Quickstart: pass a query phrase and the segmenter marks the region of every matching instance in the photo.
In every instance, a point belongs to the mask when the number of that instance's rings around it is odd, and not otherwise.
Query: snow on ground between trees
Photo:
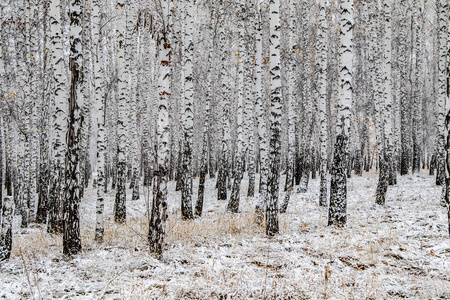
[[[246,198],[247,181],[245,177],[241,189],[241,201],[240,214],[225,213],[227,201],[216,201],[215,180],[206,180],[204,217],[193,221],[182,221],[179,209],[180,193],[175,191],[174,182],[169,183],[169,216],[164,260],[160,261],[149,255],[147,242],[146,190],[138,201],[127,200],[127,225],[116,225],[113,220],[114,193],[108,192],[105,202],[105,243],[99,246],[93,241],[95,226],[95,190],[89,187],[81,204],[81,228],[83,253],[68,261],[62,254],[62,237],[47,234],[45,226],[35,225],[27,229],[20,229],[20,216],[15,216],[12,258],[0,264],[0,298],[13,299],[46,299],[50,298],[83,299],[246,299],[250,298],[305,299],[394,299],[398,298],[421,299],[450,299],[450,241],[447,234],[446,210],[438,204],[442,187],[435,186],[433,176],[400,176],[398,185],[389,187],[385,206],[375,205],[374,197],[377,178],[374,172],[362,176],[349,179],[348,224],[342,229],[327,226],[327,209],[318,206],[319,179],[311,180],[308,193],[293,194],[286,214],[280,215],[280,234],[272,238],[266,238],[264,228],[253,225],[255,199]],[[194,183],[194,196],[198,185],[197,179]],[[131,199],[131,191],[127,191],[127,199]]]

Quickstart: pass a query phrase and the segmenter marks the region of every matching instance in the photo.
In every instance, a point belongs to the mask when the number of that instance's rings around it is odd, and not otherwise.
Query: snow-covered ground
[[[167,243],[163,262],[149,255],[146,242],[147,222],[145,201],[149,198],[144,190],[139,201],[127,201],[127,225],[114,225],[112,214],[114,194],[109,191],[106,206],[105,243],[98,246],[93,240],[95,221],[95,190],[89,187],[81,207],[83,253],[70,260],[63,258],[61,237],[47,234],[44,226],[36,226],[23,230],[19,228],[20,217],[16,215],[12,258],[7,262],[0,263],[0,298],[13,299],[47,299],[51,298],[104,299],[305,299],[450,299],[450,246],[445,208],[439,205],[440,188],[434,185],[434,178],[425,175],[399,177],[399,184],[388,189],[386,206],[374,205],[374,196],[377,179],[376,174],[367,174],[349,179],[348,224],[342,229],[326,227],[327,209],[318,206],[318,180],[311,180],[308,193],[292,195],[288,213],[280,216],[280,234],[273,238],[266,238],[262,227],[255,226],[253,210],[255,200],[245,197],[248,183],[242,182],[241,213],[233,215],[225,212],[227,202],[217,200],[214,180],[207,180],[204,216],[194,221],[180,221],[180,193],[174,191],[174,182],[169,184],[169,219],[167,229]],[[195,184],[194,199],[197,191]]]

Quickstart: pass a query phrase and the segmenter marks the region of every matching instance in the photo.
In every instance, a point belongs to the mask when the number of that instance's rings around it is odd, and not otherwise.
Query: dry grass
[[[235,214],[221,212],[209,217],[186,221],[181,219],[176,213],[169,216],[166,227],[166,241],[168,244],[179,243],[185,244],[194,243],[227,236],[246,236],[263,235],[264,231],[263,227],[255,224],[255,216],[254,212],[246,212]],[[104,242],[101,246],[94,241],[94,232],[91,226],[84,226],[81,231],[81,238],[84,251],[89,251],[100,247],[109,248],[109,247],[138,248],[146,247],[147,242],[148,224],[148,219],[144,216],[139,217],[129,217],[126,224],[116,224],[112,218],[108,216],[105,220]],[[51,253],[60,252],[62,248],[62,236],[57,234],[47,234],[45,226],[37,226],[34,228],[14,235],[12,250],[12,257],[20,257],[21,253],[25,253],[45,256]]]
[[[226,235],[240,236],[241,235],[249,235],[257,233],[258,226],[255,225],[255,213],[244,212],[239,214],[221,213],[217,213],[214,219],[208,218],[199,219],[192,221],[185,221],[178,218],[169,218],[167,225],[167,234],[166,241],[169,243],[181,242],[188,243],[197,241],[200,239],[208,240],[213,238],[222,237]]]
[[[46,227],[38,225],[31,230],[25,230],[13,236],[13,240],[11,256],[14,257],[19,257],[23,254],[41,255],[45,256],[55,251],[55,249],[62,249],[62,235],[51,235],[46,232]]]

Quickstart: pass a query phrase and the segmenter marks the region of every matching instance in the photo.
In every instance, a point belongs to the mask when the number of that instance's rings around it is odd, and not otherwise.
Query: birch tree
[[[327,57],[328,56],[327,49],[327,35],[328,29],[326,15],[326,0],[319,0],[319,21],[318,44],[318,60],[319,64],[318,68],[319,76],[319,122],[320,158],[320,187],[319,206],[327,206],[327,159],[328,161],[327,152],[327,128],[328,126],[327,106],[327,65],[328,64]]]
[[[352,51],[353,17],[353,0],[343,0],[340,4],[340,57],[339,90],[338,111],[336,131],[336,141],[334,147],[334,154],[331,175],[330,199],[328,219],[328,225],[344,226],[347,220],[347,185],[346,170],[348,155],[348,145],[350,130],[352,95],[352,60],[353,56]]]
[[[281,116],[282,112],[281,77],[280,50],[280,17],[279,13],[280,5],[280,0],[269,0],[270,18],[269,40],[270,48],[270,90],[271,108],[270,131],[269,158],[268,195],[266,211],[266,234],[271,237],[279,232],[278,215],[279,179],[281,148]]]
[[[385,32],[384,37],[384,74],[385,96],[384,94],[385,102],[384,113],[385,115],[384,120],[385,124],[384,129],[385,129],[386,147],[386,160],[389,184],[392,184],[394,176],[393,172],[396,172],[393,167],[393,142],[394,140],[392,124],[392,22],[391,18],[392,0],[384,0],[383,4],[384,20],[384,28]]]
[[[424,27],[424,21],[423,10],[421,1],[419,1],[417,10],[416,8],[415,19],[416,19],[414,28],[415,34],[415,76],[414,74],[415,79],[413,100],[412,129],[413,150],[412,173],[417,175],[420,171],[420,166],[422,147],[421,138],[422,125],[422,102],[424,87],[423,74],[425,73],[423,70],[423,57],[422,50],[423,38],[422,34]]]
[[[67,124],[66,117],[67,102],[68,97],[65,72],[63,47],[63,43],[61,33],[61,5],[60,1],[54,0],[50,0],[50,37],[52,53],[51,63],[54,79],[52,85],[54,92],[52,96],[52,104],[54,105],[53,122],[54,137],[53,138],[53,153],[54,159],[52,163],[49,195],[48,228],[48,232],[61,232],[62,228],[61,224],[62,216],[61,212],[63,203],[62,203],[64,187],[64,158],[66,149],[63,128]]]
[[[211,150],[209,150],[211,146],[209,142],[209,133],[212,128],[211,127],[210,118],[211,104],[213,96],[213,84],[212,79],[213,73],[211,68],[213,61],[213,54],[215,47],[215,39],[210,32],[209,40],[210,38],[211,42],[208,54],[208,67],[206,77],[205,106],[204,120],[202,138],[201,162],[199,179],[198,198],[196,204],[195,211],[195,215],[199,218],[202,214],[204,197],[205,185],[205,180],[208,169],[208,162]],[[208,26],[211,32],[213,24],[213,17],[216,17],[215,10],[211,10],[210,17],[208,20]],[[210,169],[212,168],[210,164]]]
[[[117,188],[114,207],[115,214],[114,219],[117,223],[122,223],[126,222],[126,154],[125,154],[127,142],[126,125],[126,117],[128,89],[128,71],[125,65],[125,57],[126,45],[125,36],[126,32],[125,13],[125,2],[119,1],[116,5],[116,9],[118,17],[117,31],[118,35],[117,38],[118,46],[117,67],[119,75],[118,82],[118,108],[117,131],[118,138],[117,153],[118,158],[117,167]]]
[[[49,6],[49,1],[45,1],[43,15],[42,44],[46,50],[42,53],[41,74],[42,78],[40,88],[40,92],[42,97],[40,111],[38,126],[39,130],[39,171],[38,194],[38,199],[36,215],[36,222],[43,224],[47,223],[50,174],[49,140],[50,136],[49,132],[50,106],[50,91],[46,87],[49,85],[51,78],[48,66],[49,60],[49,51],[47,51],[49,46],[48,28]]]
[[[410,154],[409,143],[409,116],[408,79],[408,46],[407,34],[408,36],[407,28],[409,16],[408,13],[407,0],[402,0],[399,5],[402,15],[399,22],[399,35],[404,38],[400,40],[398,61],[399,67],[400,79],[399,83],[400,97],[400,111],[401,122],[400,126],[401,134],[400,136],[401,140],[401,157],[400,174],[404,175],[408,174],[409,166],[409,158]]]
[[[66,255],[75,255],[81,251],[79,205],[81,198],[82,183],[80,179],[80,169],[81,153],[80,149],[81,137],[81,132],[83,124],[79,103],[81,96],[80,90],[82,81],[82,62],[83,62],[81,37],[82,29],[81,19],[82,15],[82,9],[81,0],[71,0],[69,8],[70,32],[69,40],[70,44],[70,48],[69,65],[71,77],[69,93],[68,114],[68,125],[66,138],[67,144],[65,171],[65,193],[64,216],[63,245],[63,253]]]
[[[167,215],[167,192],[169,153],[169,126],[168,105],[171,93],[170,87],[171,73],[171,61],[172,49],[169,39],[171,27],[171,20],[170,9],[168,0],[161,0],[160,5],[161,27],[158,33],[158,55],[160,64],[159,69],[158,86],[159,100],[157,126],[157,143],[156,158],[157,162],[156,171],[156,180],[154,186],[153,199],[148,238],[151,252],[161,257],[163,249],[165,234],[165,226]]]
[[[223,18],[219,28],[219,37],[221,61],[220,70],[220,77],[221,85],[220,89],[222,109],[222,130],[221,151],[219,155],[219,169],[217,178],[218,198],[220,200],[227,200],[227,178],[229,174],[229,145],[231,137],[230,134],[229,112],[230,108],[229,99],[230,91],[229,80],[228,61],[230,53],[225,29],[226,23]]]
[[[286,212],[290,198],[291,193],[293,192],[294,174],[295,139],[296,109],[296,105],[297,101],[295,93],[296,82],[297,76],[296,78],[297,66],[295,56],[297,46],[296,43],[297,36],[296,35],[296,9],[295,2],[291,0],[289,3],[289,20],[290,24],[289,29],[290,29],[289,38],[289,55],[291,59],[291,62],[288,68],[288,84],[289,88],[288,97],[288,147],[286,173],[286,184],[285,188],[286,192],[283,203],[280,207],[280,212],[282,213]]]
[[[264,104],[262,96],[262,34],[261,13],[259,7],[259,2],[257,1],[256,9],[257,15],[257,27],[255,41],[256,39],[255,64],[255,93],[258,137],[259,143],[260,173],[259,196],[257,201],[255,210],[256,214],[256,223],[261,224],[264,218],[264,212],[266,208],[268,187],[269,165],[268,155],[269,147],[267,139],[266,121],[264,115]]]
[[[12,246],[12,233],[13,211],[13,200],[12,196],[7,196],[3,199],[1,208],[2,214],[0,232],[0,262],[10,258]]]
[[[235,162],[234,167],[232,189],[229,203],[228,204],[227,210],[234,213],[237,213],[239,209],[241,182],[242,181],[245,156],[244,127],[243,121],[244,113],[244,88],[245,90],[244,81],[244,59],[245,53],[244,44],[244,19],[245,7],[243,1],[240,1],[238,11],[238,29],[239,33],[238,42],[239,45],[237,54],[238,58],[237,66],[238,70],[238,81],[237,94],[238,100],[236,115],[237,120],[236,125],[237,136],[235,154]]]
[[[446,22],[448,22],[448,1],[444,0],[438,0],[438,52],[438,86],[436,106],[437,111],[436,124],[436,137],[435,141],[436,145],[436,184],[440,185],[444,184],[445,173],[445,167],[444,165],[445,161],[444,152],[445,142],[444,133],[445,129],[444,127],[446,107],[445,87],[446,75],[445,71],[446,65],[446,58],[448,54],[446,49],[447,45],[446,30]]]
[[[448,230],[450,236],[450,109],[449,105],[450,101],[450,27],[448,23],[449,13],[449,1],[441,0],[438,3],[438,30],[439,49],[438,72],[438,103],[447,103],[446,108],[447,112],[445,121],[446,129],[445,137],[446,146],[445,144],[446,159],[445,163],[446,167],[445,184],[445,205],[447,209],[448,221]]]
[[[184,79],[184,111],[182,116],[183,120],[184,132],[182,155],[182,187],[181,212],[184,219],[193,219],[192,200],[192,176],[193,172],[192,167],[192,140],[194,129],[194,116],[193,112],[194,90],[194,76],[193,69],[194,47],[193,39],[194,23],[193,15],[194,13],[194,0],[186,0],[184,44]]]
[[[103,33],[101,27],[103,23],[101,0],[95,0],[93,3],[93,21],[92,28],[95,48],[94,49],[94,92],[96,108],[98,109],[97,122],[97,190],[96,213],[96,220],[95,239],[98,243],[103,241],[104,225],[104,204],[105,182],[105,158],[106,154],[105,135],[106,112],[105,105],[104,85],[102,79],[104,70],[103,66]]]

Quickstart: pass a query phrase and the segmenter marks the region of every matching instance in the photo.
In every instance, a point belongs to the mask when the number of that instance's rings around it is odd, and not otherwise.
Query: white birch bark
[[[29,99],[30,103],[29,122],[29,154],[28,158],[29,164],[29,174],[28,178],[29,182],[29,199],[30,207],[29,222],[36,222],[37,194],[36,195],[38,152],[34,149],[38,149],[37,138],[37,111],[39,100],[38,102],[39,76],[38,67],[39,55],[38,51],[39,45],[39,29],[40,25],[37,6],[32,3],[32,1],[28,0],[27,3],[27,9],[29,17],[29,47],[30,51],[28,61],[28,68],[30,84],[30,94]]]
[[[327,105],[327,70],[328,60],[327,62],[328,55],[327,38],[328,26],[326,16],[326,0],[319,0],[319,21],[318,44],[319,90],[319,129],[320,151],[320,185],[319,206],[327,206],[327,159],[328,161],[327,152],[327,138],[328,140],[327,131],[328,124]]]
[[[171,79],[171,59],[172,51],[169,39],[171,27],[170,9],[168,0],[162,0],[160,8],[162,20],[161,30],[158,34],[158,40],[159,58],[160,62],[158,84],[159,99],[157,129],[157,149],[156,154],[157,160],[156,181],[154,186],[152,210],[150,221],[148,238],[151,252],[161,257],[163,252],[164,239],[165,235],[165,226],[167,215],[167,190],[169,159],[170,155],[169,150],[169,126],[168,105],[171,93],[170,87]]]
[[[66,114],[68,94],[66,81],[63,46],[63,42],[61,32],[61,23],[60,19],[61,13],[61,2],[56,0],[50,0],[50,16],[51,56],[51,64],[53,71],[54,81],[52,86],[54,91],[52,98],[52,103],[54,106],[53,121],[53,155],[54,159],[51,166],[50,195],[48,229],[49,232],[57,232],[62,229],[60,222],[61,218],[60,211],[62,204],[64,185],[63,177],[64,159],[66,149],[65,142],[64,128],[67,123]]]
[[[297,77],[296,74],[298,72],[296,63],[297,35],[296,33],[297,29],[296,25],[297,21],[296,8],[295,1],[291,0],[289,3],[289,53],[290,61],[287,72],[288,74],[288,110],[288,144],[287,155],[286,178],[286,190],[284,199],[280,207],[280,213],[285,213],[287,209],[291,193],[293,193],[293,182],[295,147],[295,135],[296,113],[296,108],[297,100],[295,95]]]
[[[280,0],[269,0],[270,26],[269,32],[270,54],[270,82],[271,90],[270,94],[271,104],[271,123],[270,127],[271,133],[269,149],[269,161],[268,195],[266,213],[266,234],[271,237],[279,232],[278,215],[279,179],[281,148],[281,123],[282,105],[281,82],[280,47],[280,17],[279,13],[280,5]]]
[[[413,154],[412,173],[416,175],[420,173],[420,167],[422,147],[422,128],[423,124],[422,121],[422,103],[424,88],[424,82],[423,77],[424,73],[423,66],[423,56],[422,51],[424,22],[423,17],[423,10],[421,1],[418,1],[415,17],[416,20],[415,25],[415,50],[416,54],[415,61],[415,82],[413,92],[412,138],[413,140]]]
[[[14,202],[12,196],[8,196],[3,199],[2,204],[1,210],[2,216],[1,221],[2,219],[0,230],[0,262],[9,259],[11,254],[12,244],[12,233]]]
[[[246,144],[245,147],[248,154],[247,163],[248,182],[247,197],[254,197],[255,189],[256,156],[255,137],[255,112],[253,78],[254,80],[253,72],[255,44],[254,37],[254,33],[256,29],[255,8],[255,1],[247,1],[245,6],[244,23],[245,35],[244,40],[246,45],[243,59],[244,67],[244,87],[245,99],[244,120],[246,135],[245,140]]]
[[[125,54],[125,67],[127,70],[128,76],[127,81],[129,94],[127,96],[129,103],[129,111],[127,111],[127,130],[130,142],[128,146],[130,155],[129,156],[129,160],[131,164],[132,171],[130,185],[133,190],[131,200],[138,200],[140,196],[139,188],[140,186],[139,164],[140,166],[139,151],[138,127],[137,92],[137,87],[138,79],[137,74],[138,66],[136,65],[137,51],[137,31],[136,33],[138,10],[136,6],[136,1],[127,1],[126,18],[126,42],[127,48]]]
[[[125,38],[126,30],[125,7],[125,2],[121,1],[117,2],[116,8],[118,19],[117,24],[118,38],[117,36],[118,48],[117,62],[118,76],[118,112],[117,127],[118,143],[117,147],[118,151],[117,174],[117,188],[114,207],[115,217],[115,221],[119,223],[124,223],[126,219],[126,157],[127,135],[126,128],[128,95],[128,69],[125,65],[126,42]]]
[[[445,140],[445,149],[441,150],[445,153],[445,184],[443,184],[444,201],[440,201],[447,208],[448,222],[448,231],[450,236],[450,23],[448,22],[450,15],[449,11],[450,5],[448,1],[440,0],[438,3],[438,31],[439,49],[438,72],[438,89],[437,93],[438,99],[437,103],[444,103],[446,112],[445,125],[446,125]],[[439,117],[441,112],[437,112]]]
[[[106,110],[105,105],[106,101],[104,92],[103,73],[105,70],[103,67],[103,43],[104,41],[101,26],[103,26],[102,7],[101,0],[95,0],[93,3],[92,27],[93,35],[93,41],[95,46],[94,51],[94,87],[95,105],[97,112],[97,190],[96,213],[96,219],[95,240],[100,243],[103,241],[104,225],[104,204],[105,182],[105,159],[106,155],[105,132]]]
[[[384,0],[383,4],[384,18],[384,73],[385,96],[384,119],[385,125],[384,130],[386,145],[386,155],[385,162],[387,165],[387,175],[389,179],[389,184],[392,184],[392,180],[394,176],[393,172],[397,172],[393,168],[393,142],[394,140],[392,122],[393,115],[392,114],[392,19],[391,15],[392,5],[392,0]]]
[[[192,163],[192,155],[193,145],[192,140],[194,132],[194,116],[193,112],[194,96],[194,75],[193,71],[194,45],[193,39],[194,27],[194,0],[185,0],[186,10],[185,15],[184,38],[184,73],[183,71],[184,77],[182,79],[184,83],[184,110],[182,116],[182,122],[184,130],[182,157],[182,192],[181,207],[182,217],[185,219],[193,219],[192,200],[192,178],[193,174]]]
[[[222,133],[221,148],[219,158],[219,169],[217,181],[218,195],[219,200],[227,200],[227,176],[230,181],[229,174],[230,163],[229,150],[229,146],[231,138],[229,117],[230,109],[229,99],[230,93],[228,63],[230,54],[229,47],[224,26],[226,26],[224,19],[219,29],[219,37],[221,61],[220,77],[221,85],[220,89],[222,110]]]
[[[256,39],[255,66],[255,93],[258,135],[259,142],[260,176],[259,195],[255,210],[256,212],[256,221],[259,225],[262,223],[264,216],[263,214],[266,208],[267,198],[267,188],[269,169],[269,162],[267,134],[266,123],[264,113],[265,109],[262,94],[262,32],[261,15],[258,1],[256,6],[257,16],[257,27],[255,41]]]
[[[444,153],[445,140],[444,133],[445,129],[444,124],[445,124],[446,100],[446,68],[448,67],[446,62],[448,53],[447,52],[447,35],[446,35],[448,19],[448,0],[438,0],[438,55],[438,85],[436,107],[437,105],[436,130],[436,168],[437,166],[436,185],[444,184],[445,173],[444,162],[445,158]]]
[[[352,92],[352,63],[353,55],[352,51],[353,17],[353,0],[342,0],[340,4],[340,48],[339,97],[338,104],[339,102],[336,130],[336,140],[332,171],[328,225],[344,226],[347,220],[347,192],[346,171],[348,155],[348,143],[350,134],[351,118]]]
[[[230,199],[227,210],[234,213],[238,213],[239,206],[241,182],[243,175],[243,167],[245,155],[244,126],[243,122],[244,112],[244,61],[245,57],[244,36],[244,20],[243,15],[245,12],[245,7],[241,0],[238,15],[238,29],[239,33],[238,50],[238,60],[237,64],[238,74],[238,82],[237,95],[238,99],[236,115],[237,120],[236,125],[237,136],[236,140],[235,159],[232,188]]]

